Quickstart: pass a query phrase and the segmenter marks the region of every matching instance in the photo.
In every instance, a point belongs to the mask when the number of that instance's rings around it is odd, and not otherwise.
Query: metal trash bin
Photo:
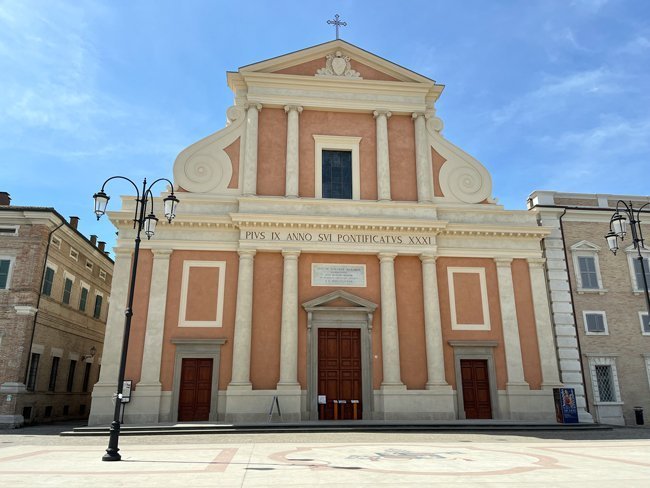
[[[634,407],[634,411],[635,415],[636,425],[644,425],[644,414],[643,407]]]

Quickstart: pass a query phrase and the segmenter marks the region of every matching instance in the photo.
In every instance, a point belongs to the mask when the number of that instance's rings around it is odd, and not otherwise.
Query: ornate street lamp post
[[[638,260],[642,278],[649,317],[650,317],[650,294],[648,286],[648,272],[642,250],[646,249],[644,242],[641,226],[640,215],[642,210],[650,203],[646,203],[637,210],[635,210],[631,201],[627,204],[620,199],[617,203],[616,210],[610,220],[610,230],[605,236],[609,248],[615,255],[619,248],[618,243],[618,239],[624,240],[627,233],[627,221],[629,221],[633,244],[638,254]]]
[[[157,182],[166,181],[172,186],[171,194],[164,198],[164,214],[170,224],[174,218],[179,201],[174,194],[172,182],[165,178],[159,178],[148,186],[145,178],[142,185],[142,193],[131,179],[121,176],[113,176],[104,182],[100,191],[94,194],[95,206],[95,213],[98,220],[105,213],[107,204],[110,198],[104,191],[106,184],[113,179],[122,179],[128,181],[134,186],[137,194],[133,228],[137,230],[136,235],[129,290],[125,315],[124,335],[123,339],[115,403],[114,417],[110,429],[110,435],[108,447],[102,459],[104,461],[121,461],[118,445],[120,430],[120,413],[131,321],[133,314],[132,310],[140,244],[142,230],[149,240],[154,234],[158,220],[153,212],[153,196],[151,189]],[[149,214],[147,208],[150,202]]]

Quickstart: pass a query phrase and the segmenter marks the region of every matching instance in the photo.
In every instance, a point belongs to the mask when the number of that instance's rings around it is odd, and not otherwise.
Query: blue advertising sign
[[[554,396],[556,412],[556,418],[559,423],[579,423],[575,394],[575,390],[572,388],[554,388]]]

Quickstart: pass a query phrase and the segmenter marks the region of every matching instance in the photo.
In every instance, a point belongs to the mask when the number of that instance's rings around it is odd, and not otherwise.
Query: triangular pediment
[[[435,85],[442,89],[442,85],[436,85],[434,80],[396,64],[345,41],[338,39],[238,68],[240,73],[271,73],[306,76],[325,76],[328,68],[332,74],[349,79],[361,79],[373,81],[382,81],[423,83],[429,85]],[[334,71],[330,63],[328,67],[328,56],[341,58],[335,62]],[[348,66],[343,66],[347,58]]]
[[[624,251],[628,253],[636,252],[636,248],[634,244],[632,244],[624,248]],[[650,255],[650,249],[646,248],[641,248],[641,252],[644,257],[646,257],[646,255]]]
[[[586,251],[599,252],[602,248],[586,240],[583,240],[571,246],[571,250],[574,251]]]
[[[367,312],[372,312],[377,308],[376,304],[370,301],[343,290],[337,290],[330,293],[303,303],[302,305],[305,310],[309,312],[320,310],[348,310],[352,309]]]

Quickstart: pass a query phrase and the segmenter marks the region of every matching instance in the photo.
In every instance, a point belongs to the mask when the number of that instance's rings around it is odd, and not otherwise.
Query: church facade
[[[539,226],[531,212],[506,210],[492,198],[491,176],[480,162],[444,138],[435,106],[444,86],[346,42],[337,40],[240,68],[226,76],[235,98],[226,127],[184,149],[174,163],[174,186],[181,203],[174,224],[159,223],[155,238],[142,242],[126,375],[134,385],[125,413],[126,423],[193,421],[262,421],[280,410],[283,420],[376,419],[456,419],[475,418],[552,420],[555,416],[552,388],[560,385],[540,241],[551,231]],[[133,199],[124,197],[121,209],[108,215],[119,230],[111,300],[100,381],[94,388],[90,424],[107,424],[112,418],[133,239]]]

